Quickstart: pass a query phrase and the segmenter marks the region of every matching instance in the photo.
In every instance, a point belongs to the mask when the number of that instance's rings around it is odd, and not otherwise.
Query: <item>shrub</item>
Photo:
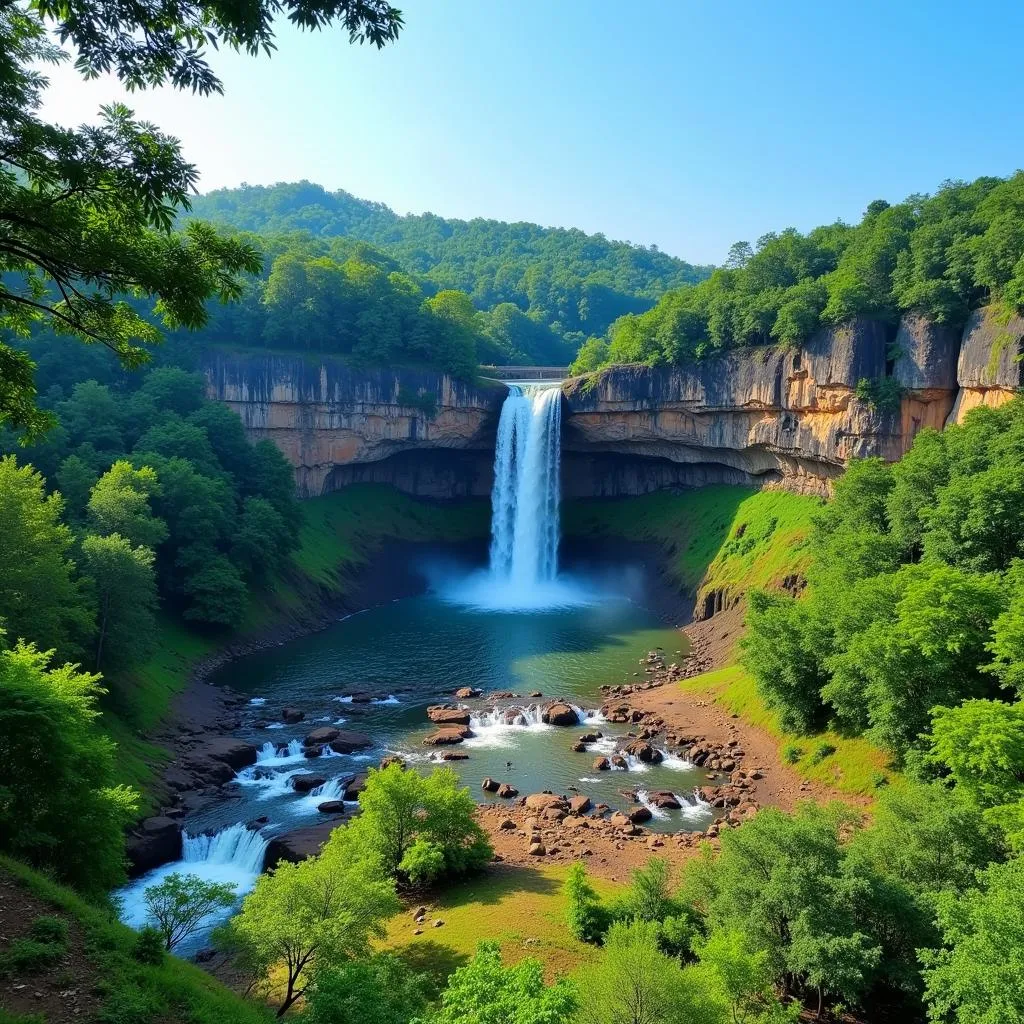
[[[782,751],[782,758],[784,762],[791,765],[795,765],[802,757],[804,753],[803,748],[793,742],[785,745]]]
[[[833,745],[827,742],[822,742],[815,748],[810,757],[810,763],[815,766],[820,764],[829,757],[835,753],[837,748]]]
[[[64,919],[49,915],[43,915],[35,919],[30,927],[29,936],[39,942],[66,946],[68,938],[68,924]]]
[[[165,954],[165,939],[159,930],[151,926],[144,926],[139,932],[135,940],[132,950],[132,957],[137,963],[153,966],[159,966],[163,961]]]

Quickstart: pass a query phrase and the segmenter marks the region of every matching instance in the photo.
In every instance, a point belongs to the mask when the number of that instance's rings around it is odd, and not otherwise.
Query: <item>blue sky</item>
[[[751,0],[392,0],[405,11],[406,27],[399,42],[383,51],[349,46],[341,33],[302,34],[283,27],[273,59],[213,54],[227,94],[207,100],[166,90],[127,98],[135,110],[183,140],[186,155],[202,169],[202,189],[305,178],[388,204],[397,210],[575,226],[659,248],[694,262],[722,262],[730,243],[791,225],[803,229],[838,218],[857,220],[869,200],[932,190],[943,179],[1009,174],[1024,164],[1024,79],[1019,70],[1024,8],[1007,0],[977,6],[936,0],[770,2]],[[113,81],[84,83],[68,67],[53,73],[47,115],[64,123],[88,120],[99,104],[122,95]]]

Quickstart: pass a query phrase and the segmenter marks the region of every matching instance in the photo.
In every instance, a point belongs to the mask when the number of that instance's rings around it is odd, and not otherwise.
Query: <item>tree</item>
[[[13,640],[22,639],[52,646],[64,657],[78,658],[93,629],[93,612],[74,565],[68,556],[73,543],[72,533],[62,522],[63,500],[58,492],[46,496],[42,477],[30,466],[19,467],[13,455],[0,459],[0,623]]]
[[[957,1024],[1002,1024],[1024,1019],[1024,859],[1018,857],[1005,864],[995,864],[978,873],[977,886],[964,892],[943,894],[938,904],[938,922],[944,939],[944,949],[922,952],[929,1017],[935,1021],[951,1021]]]
[[[490,859],[492,851],[485,834],[475,819],[476,806],[467,788],[460,787],[458,776],[451,768],[437,768],[427,777],[393,762],[382,769],[370,769],[364,790],[359,797],[361,813],[354,823],[368,847],[377,853],[390,876],[415,876],[415,882],[431,881],[441,873],[458,875],[480,867]]]
[[[423,977],[415,974],[396,956],[386,953],[379,953],[367,959],[352,961],[337,967],[318,970],[313,986],[306,993],[302,1024],[351,1024],[355,1022],[372,1022],[376,1024],[407,1024],[425,1011],[427,1003]]]
[[[663,953],[659,948],[657,924],[650,922],[614,922],[606,933],[602,956],[582,993],[583,1019],[590,1024],[701,1024],[720,1020],[721,1016],[698,988],[696,976],[682,968],[677,960]]]
[[[230,908],[236,900],[236,886],[232,883],[223,883],[204,880],[195,875],[173,872],[157,885],[148,887],[143,892],[148,915],[162,937],[165,949],[169,951],[198,930],[208,918],[218,910]]]
[[[607,915],[603,910],[597,893],[589,881],[585,865],[582,861],[576,861],[570,866],[563,888],[566,904],[566,924],[571,934],[581,941],[595,943],[600,941],[608,925]]]
[[[124,829],[137,813],[137,794],[116,783],[115,747],[98,727],[99,676],[79,673],[73,665],[50,668],[52,652],[40,652],[33,646],[20,643],[6,650],[0,633],[0,850],[53,872],[57,876],[91,895],[103,896],[124,879]]]
[[[440,1009],[427,1017],[417,1020],[414,1024],[464,1024],[468,1021],[485,1021],[489,1024],[561,1024],[570,1020],[578,1004],[578,998],[572,985],[564,979],[545,987],[541,965],[536,960],[526,959],[507,967],[503,965],[498,942],[480,942],[474,957],[465,965],[455,970],[442,996]]]
[[[97,600],[97,632],[94,663],[96,669],[117,669],[141,662],[153,649],[155,641],[155,616],[157,597],[152,550],[143,546],[134,547],[117,533],[108,536],[86,535],[81,544],[83,568],[92,582]]]
[[[708,994],[715,994],[726,1004],[729,1024],[742,1024],[767,1018],[774,1021],[799,1019],[800,1004],[792,1004],[788,1011],[782,1009],[775,995],[767,953],[751,945],[746,935],[739,930],[715,929],[705,938],[695,943],[695,951],[698,957],[699,973]]]
[[[182,589],[188,602],[183,614],[186,619],[224,628],[236,627],[244,616],[248,600],[248,591],[237,569],[225,556],[206,551],[200,547],[184,552],[189,567]]]
[[[176,208],[187,209],[199,172],[181,157],[179,144],[118,103],[102,108],[99,125],[70,129],[46,123],[38,116],[47,82],[36,67],[69,59],[50,33],[74,48],[76,66],[86,77],[113,72],[131,89],[169,84],[207,94],[222,88],[206,60],[206,48],[227,45],[253,54],[273,48],[273,18],[284,9],[293,23],[314,30],[339,21],[353,42],[368,41],[379,47],[396,38],[402,24],[400,12],[383,0],[325,0],[315,3],[213,0],[185,7],[116,7],[89,0],[60,3],[43,0],[26,8],[8,7],[0,15],[0,78],[6,83],[0,103],[0,148],[5,160],[0,176],[0,274],[0,327],[25,335],[35,321],[46,320],[62,333],[111,347],[126,366],[137,366],[161,334],[150,318],[122,296],[130,294],[156,299],[154,311],[166,327],[198,328],[206,322],[208,298],[233,299],[241,294],[240,274],[258,272],[262,263],[254,247],[236,238],[223,238],[207,225],[191,221],[181,233],[171,233]],[[53,422],[35,406],[31,359],[7,345],[0,345],[0,421],[36,434]]]
[[[56,484],[65,502],[65,511],[69,520],[75,523],[81,523],[84,519],[91,492],[98,479],[90,466],[79,455],[70,455],[62,461],[56,474]]]
[[[383,923],[400,909],[392,882],[387,878],[379,858],[366,850],[361,838],[350,825],[336,829],[317,856],[295,864],[282,861],[268,873],[259,878],[253,891],[246,897],[238,915],[224,928],[218,930],[218,941],[232,950],[239,965],[253,976],[255,985],[268,985],[272,973],[283,970],[284,995],[276,1013],[280,1018],[304,993],[311,975],[368,955],[370,938],[384,936]]]
[[[88,502],[89,524],[94,531],[101,534],[118,534],[134,545],[155,549],[168,537],[167,525],[152,514],[150,498],[160,495],[161,491],[156,472],[149,466],[135,467],[127,460],[117,460],[95,484]]]

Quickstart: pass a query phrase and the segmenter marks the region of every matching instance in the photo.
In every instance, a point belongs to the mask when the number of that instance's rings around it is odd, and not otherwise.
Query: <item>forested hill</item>
[[[385,205],[359,199],[344,191],[330,193],[319,185],[303,182],[218,190],[194,199],[192,217],[267,236],[302,231],[321,239],[344,237],[369,243],[390,255],[405,272],[419,278],[425,290],[456,289],[469,293],[477,309],[487,310],[511,302],[536,322],[577,343],[589,335],[602,334],[618,316],[648,310],[665,291],[701,281],[711,273],[711,267],[695,266],[648,247],[613,241],[578,230],[482,219],[456,220],[430,214],[400,216]]]

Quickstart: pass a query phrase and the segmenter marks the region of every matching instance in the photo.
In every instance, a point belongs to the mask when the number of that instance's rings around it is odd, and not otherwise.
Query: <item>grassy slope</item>
[[[146,739],[166,716],[175,696],[183,689],[195,664],[224,645],[235,643],[279,623],[311,616],[324,599],[343,600],[352,589],[358,571],[389,538],[406,541],[457,541],[487,536],[490,512],[485,501],[473,500],[442,505],[423,502],[380,485],[355,485],[335,493],[303,502],[300,544],[287,567],[267,590],[252,595],[242,626],[234,633],[214,635],[200,633],[165,615],[159,621],[156,652],[125,681],[119,683],[105,707],[104,726],[118,745],[123,781],[145,791],[155,765],[159,765],[166,752]]]
[[[466,962],[482,939],[498,940],[506,963],[514,963],[528,956],[542,961],[549,982],[595,962],[600,950],[572,938],[565,926],[565,901],[562,888],[568,868],[561,865],[539,865],[535,868],[501,868],[443,890],[432,904],[422,936],[412,935],[415,926],[410,908],[390,921],[385,945],[437,980],[446,977],[452,970]],[[598,878],[589,879],[601,896],[610,895],[620,887]],[[430,923],[439,917],[445,926],[435,929]]]
[[[694,590],[698,595],[721,588],[731,595],[746,593],[750,588],[777,588],[785,577],[805,571],[810,556],[806,545],[811,518],[821,502],[817,499],[781,491],[755,491],[743,487],[715,486],[678,493],[663,492],[615,501],[581,501],[570,504],[564,517],[566,531],[583,536],[613,536],[660,543],[669,555],[669,571],[679,586]],[[763,728],[777,738],[780,750],[793,743],[802,752],[794,767],[803,775],[857,796],[874,792],[881,774],[890,778],[885,754],[862,738],[846,738],[831,732],[804,738],[786,733],[758,693],[753,678],[737,663],[724,668],[686,680],[682,685],[690,691],[708,695],[742,718]],[[823,743],[836,747],[836,752],[818,761],[813,754]]]
[[[106,1024],[165,1024],[172,1021],[182,1024],[264,1024],[273,1017],[257,1004],[247,1003],[191,963],[168,956],[160,966],[141,965],[132,955],[137,933],[118,922],[111,913],[86,902],[71,890],[55,884],[44,876],[8,858],[0,857],[0,873],[11,877],[26,894],[24,916],[31,917],[40,903],[68,920],[75,932],[81,933],[83,950],[95,979],[93,983],[103,1003],[100,1019]],[[40,984],[46,976],[31,974],[11,979],[11,984]],[[57,977],[50,979],[58,988],[68,983]],[[65,970],[59,965],[50,969],[55,974]]]

